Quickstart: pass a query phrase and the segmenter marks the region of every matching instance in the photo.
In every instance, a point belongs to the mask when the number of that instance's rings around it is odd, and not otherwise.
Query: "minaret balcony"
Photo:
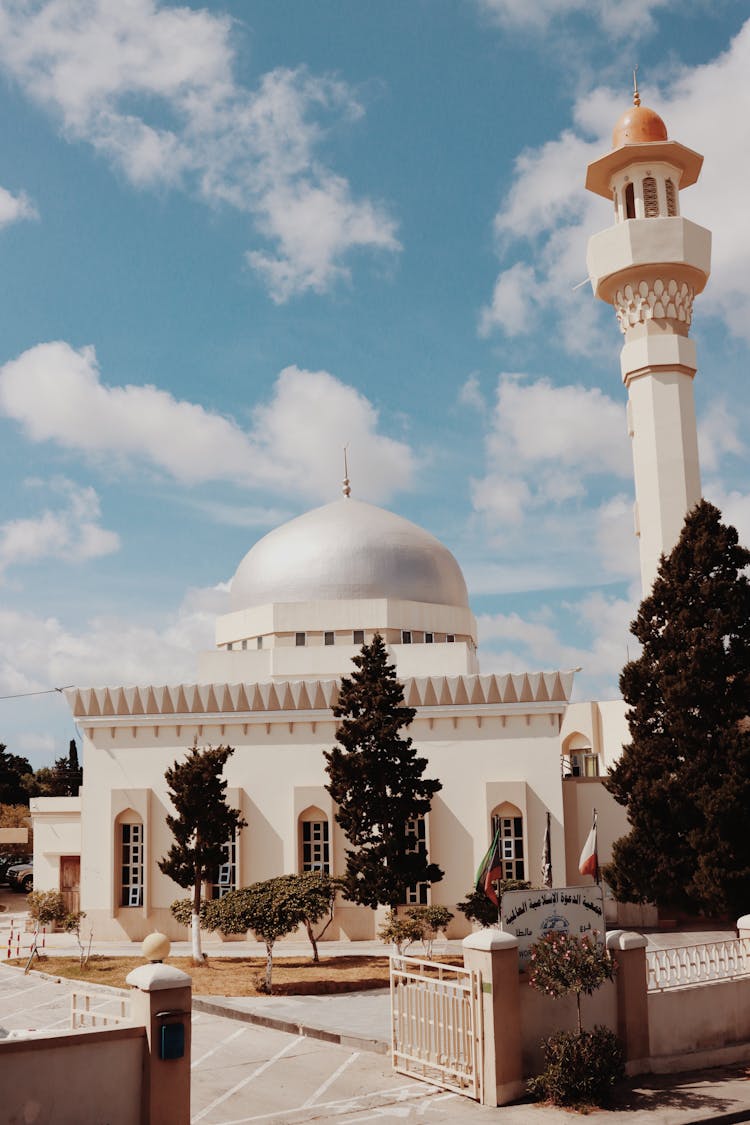
[[[680,292],[686,285],[690,292],[690,299],[703,290],[710,274],[711,232],[681,216],[626,220],[591,236],[587,251],[587,273],[595,295],[610,304],[617,304],[617,293],[627,285],[635,292],[647,292],[652,297],[656,291],[657,303],[661,293]]]

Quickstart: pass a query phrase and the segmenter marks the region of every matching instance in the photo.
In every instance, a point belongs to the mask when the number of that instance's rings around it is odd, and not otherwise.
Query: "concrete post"
[[[140,966],[128,974],[126,981],[132,987],[131,1002],[133,1019],[146,1027],[147,1047],[142,1108],[143,1125],[190,1125],[191,1012],[192,982],[189,975],[173,967],[159,963]],[[161,1058],[162,1026],[175,1023],[184,1025],[184,1054],[178,1058]]]
[[[750,914],[748,915],[744,915],[737,919],[736,925],[739,939],[745,939],[750,938]]]
[[[628,1073],[640,1073],[646,1068],[641,1064],[650,1058],[650,1044],[648,1014],[648,986],[646,956],[646,938],[640,934],[615,929],[607,934],[607,947],[617,964],[616,986],[617,1004],[617,1032],[623,1046]]]
[[[521,1026],[518,942],[514,935],[490,928],[473,933],[463,940],[464,962],[466,968],[480,970],[482,975],[482,1010],[484,1041],[483,1094],[481,1103],[492,1106],[504,1105],[521,1097],[525,1089],[522,1076]]]

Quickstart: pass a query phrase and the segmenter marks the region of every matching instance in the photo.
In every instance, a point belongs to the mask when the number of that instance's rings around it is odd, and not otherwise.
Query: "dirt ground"
[[[273,958],[273,992],[279,995],[324,994],[387,987],[389,982],[389,957],[348,957],[322,958],[318,965],[308,958]],[[198,995],[251,996],[262,995],[259,986],[264,980],[266,960],[260,957],[241,959],[210,956],[204,966],[194,966],[190,958],[170,957],[167,962],[189,974],[193,980],[193,994]],[[74,958],[45,956],[34,961],[34,969],[64,978],[125,988],[126,974],[143,962],[142,958],[93,956],[84,970]],[[25,965],[25,961],[11,960],[6,964]]]

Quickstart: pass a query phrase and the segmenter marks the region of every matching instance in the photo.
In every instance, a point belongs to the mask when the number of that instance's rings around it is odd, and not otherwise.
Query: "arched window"
[[[416,854],[427,855],[427,828],[425,816],[408,819],[406,823],[405,833],[408,843],[406,849],[407,854]],[[428,905],[429,883],[421,882],[407,886],[404,900],[407,905]]]
[[[646,218],[658,216],[659,212],[657,185],[655,178],[651,176],[646,176],[643,181],[643,190],[644,212]]]
[[[141,818],[132,810],[127,810],[118,817],[115,825],[119,875],[119,902],[122,907],[143,907],[144,858],[144,827]]]
[[[523,834],[523,817],[521,811],[508,801],[494,809],[491,815],[491,825],[492,839],[498,832],[503,879],[525,880],[525,868]]]
[[[625,208],[625,219],[635,219],[635,201],[634,186],[632,182],[630,182],[626,185],[624,194]]]
[[[320,808],[312,806],[300,813],[299,820],[299,869],[303,872],[317,872],[331,874],[330,857],[330,839],[328,818]]]
[[[613,196],[614,210],[616,219],[619,218],[619,209],[618,194],[616,189],[613,189]]]
[[[668,216],[677,216],[677,199],[675,186],[673,181],[669,177],[666,181],[666,190],[667,212]]]
[[[589,737],[579,732],[574,732],[564,741],[562,764],[564,777],[599,777],[599,755],[593,750]]]

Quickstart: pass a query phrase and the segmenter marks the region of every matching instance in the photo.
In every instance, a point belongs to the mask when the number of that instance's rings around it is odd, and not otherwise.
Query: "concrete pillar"
[[[143,1125],[190,1125],[191,1014],[192,982],[189,975],[173,967],[158,962],[140,966],[129,973],[126,979],[132,990],[130,999],[134,1021],[142,1022],[146,1029],[147,1054],[144,1076],[142,1115]],[[180,1058],[161,1058],[162,1026],[180,1024],[184,1026],[184,1053]]]
[[[739,918],[736,923],[738,934],[738,938],[742,939],[746,939],[750,938],[750,915],[744,915]]]
[[[483,1104],[492,1106],[505,1105],[521,1097],[525,1090],[522,1073],[520,993],[517,937],[493,928],[487,928],[470,935],[462,941],[465,968],[480,970],[482,975],[482,1009],[484,1044]]]
[[[640,1064],[649,1059],[650,1051],[647,992],[648,986],[646,956],[646,937],[636,933],[614,929],[607,934],[607,947],[617,965],[616,983],[617,1005],[617,1034],[622,1043],[628,1073],[640,1073],[646,1068]]]

